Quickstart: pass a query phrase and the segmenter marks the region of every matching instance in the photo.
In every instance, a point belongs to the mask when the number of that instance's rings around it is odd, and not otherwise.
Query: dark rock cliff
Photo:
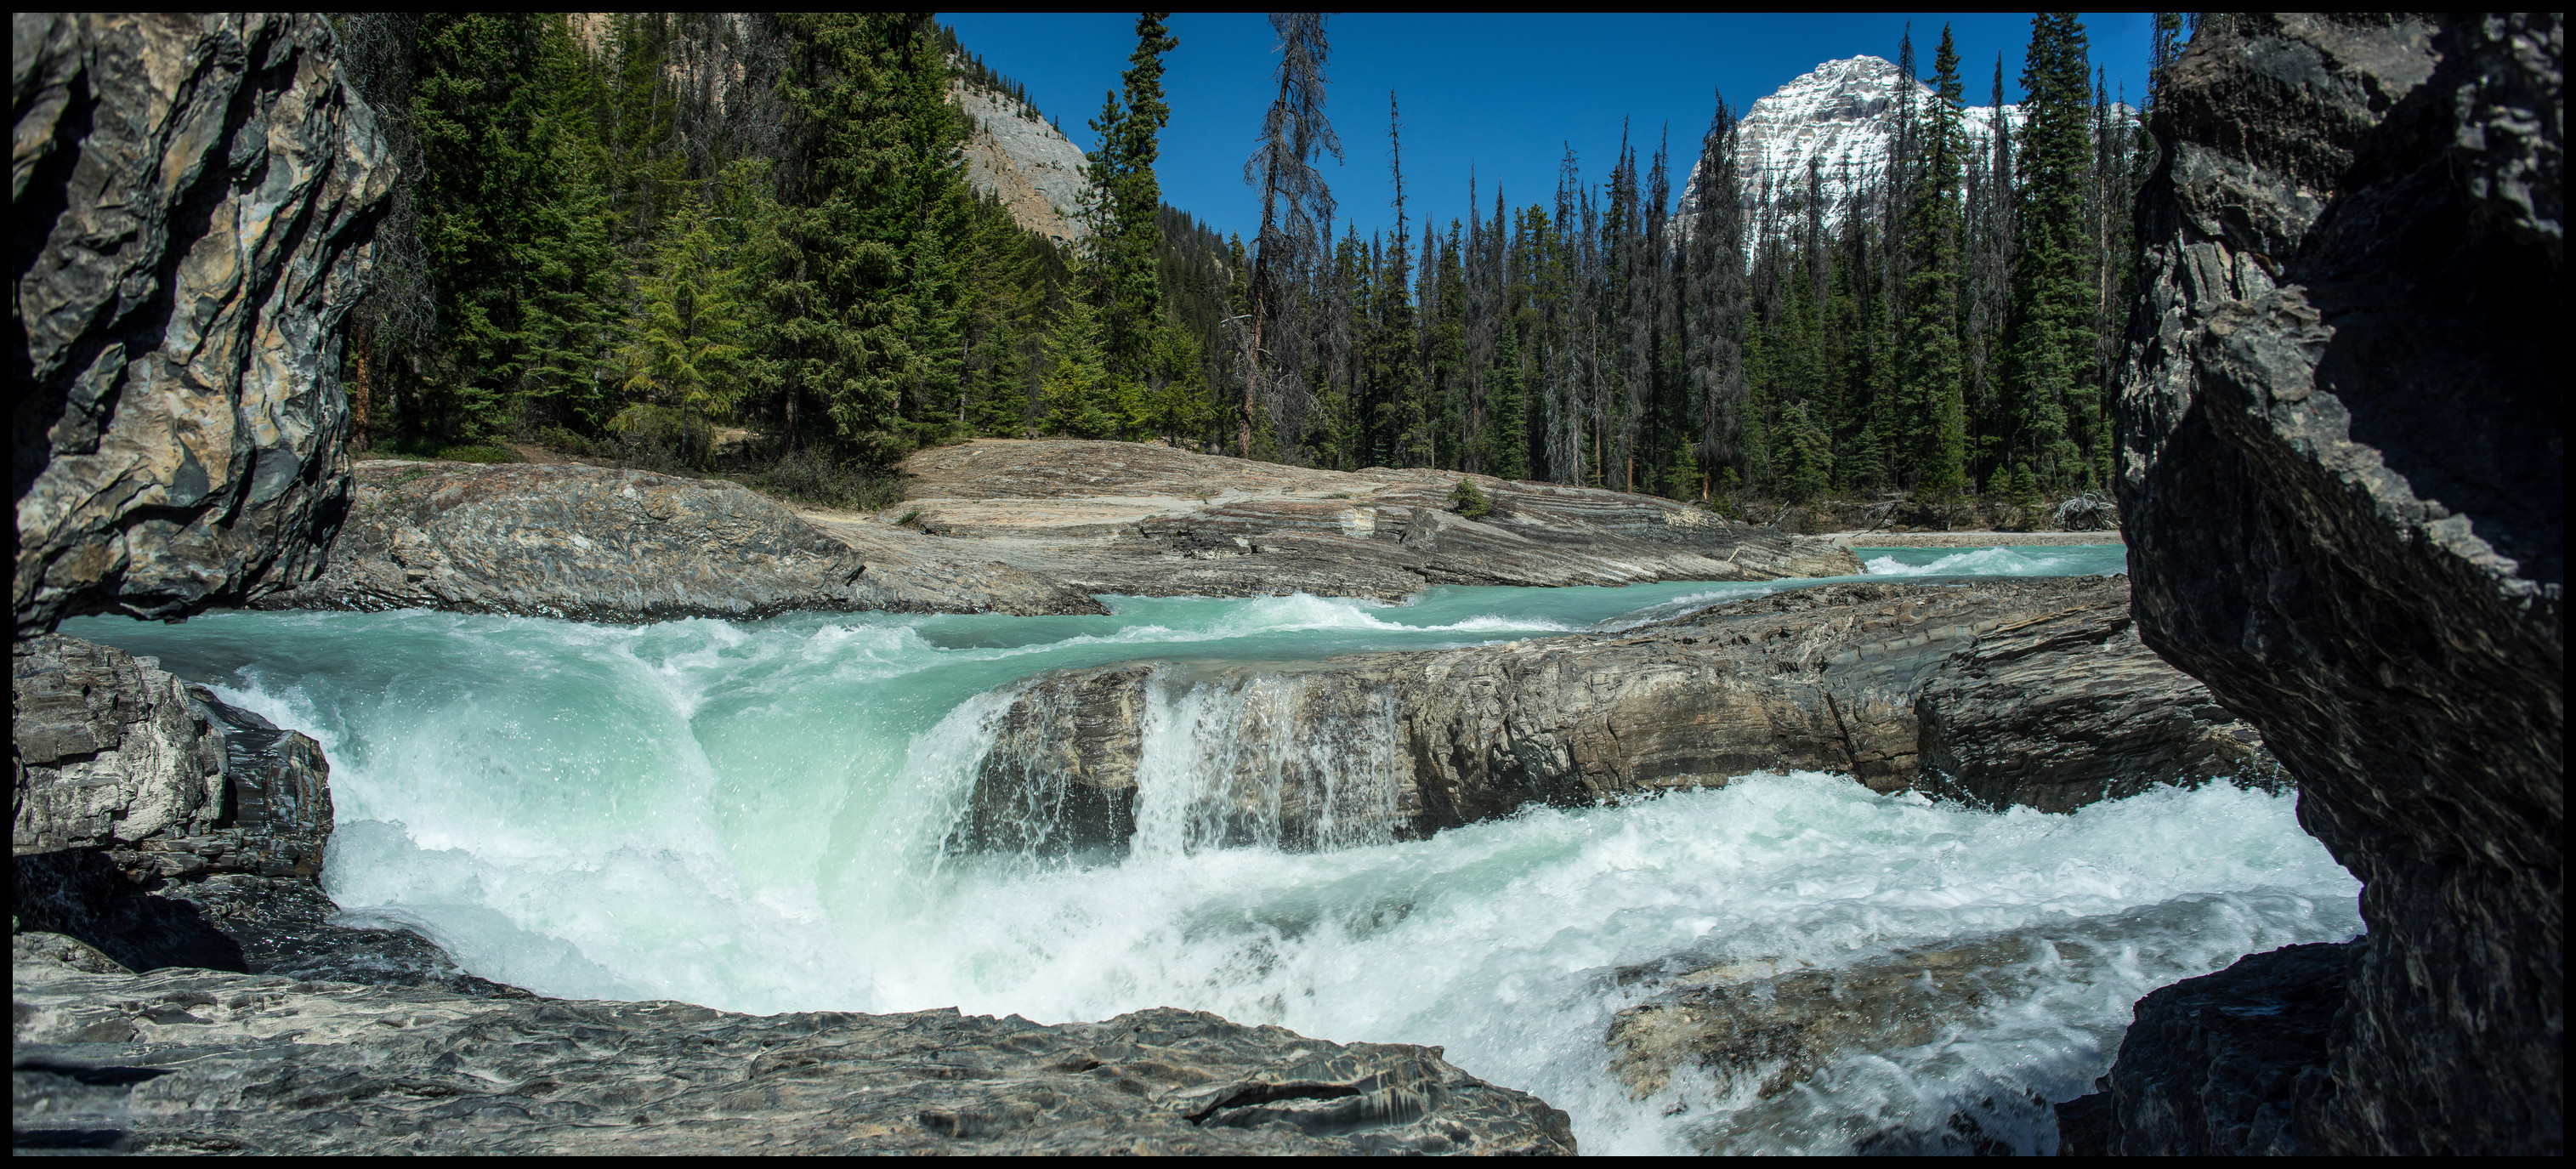
[[[2156,121],[2165,157],[2140,202],[2145,263],[2118,403],[2120,494],[2144,640],[2253,723],[2301,787],[2301,819],[2363,882],[2368,941],[2345,949],[2348,971],[2302,957],[2248,985],[2308,974],[2347,980],[2319,1075],[2308,1076],[2288,1122],[2235,1127],[2274,1148],[2336,1153],[2557,1153],[2563,1146],[2563,40],[2559,15],[2479,17],[2244,17],[2208,23],[2177,67]],[[2126,1048],[2111,1079],[2113,1144],[2157,1117],[2219,1115],[2283,1070],[2243,1061],[2221,1081],[2142,1066],[2191,1043]],[[2164,996],[2139,1005],[2139,1030],[2167,1031]]]
[[[44,632],[63,617],[102,611],[169,619],[299,582],[317,572],[347,503],[346,406],[339,384],[340,320],[363,291],[374,224],[393,178],[371,115],[341,80],[331,28],[316,14],[14,14],[13,21],[14,312],[23,334],[12,363],[13,478],[18,537],[12,595],[18,636]]]

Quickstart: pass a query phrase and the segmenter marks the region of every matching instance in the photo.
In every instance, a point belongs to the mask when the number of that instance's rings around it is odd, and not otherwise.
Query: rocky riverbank
[[[953,541],[957,547],[1058,580],[1080,592],[1156,596],[1258,596],[1291,592],[1396,599],[1436,584],[1544,586],[1629,584],[1663,580],[1762,580],[1859,574],[1861,567],[1849,552],[1824,541],[1733,523],[1711,512],[1650,496],[1423,470],[1325,471],[1192,453],[1157,444],[987,439],[923,452],[906,461],[907,501],[880,516]],[[1477,484],[1492,510],[1474,519],[1459,513],[1449,497],[1462,477]]]
[[[766,497],[735,485],[573,464],[486,465],[386,460],[358,464],[354,504],[325,571],[308,584],[261,599],[261,607],[377,610],[410,607],[625,622],[695,617],[754,619],[794,611],[992,612],[1025,615],[1105,612],[1098,602],[1057,582],[901,529],[877,524],[813,524]]]
[[[1530,1096],[1467,1076],[1431,1049],[1406,1045],[1334,1044],[1170,1008],[1057,1027],[936,1010],[897,1016],[810,1012],[750,1017],[676,1003],[568,1002],[512,993],[476,997],[436,988],[356,985],[177,968],[135,974],[69,937],[20,933],[13,940],[15,1147],[32,1149],[167,1153],[349,1154],[422,1153],[722,1155],[748,1153],[1212,1154],[1574,1154],[1567,1116]]]
[[[1187,761],[1236,823],[1232,836],[1274,831],[1291,847],[1384,835],[1403,839],[1509,813],[1529,803],[1584,805],[1784,768],[1844,772],[1883,792],[1911,789],[1985,804],[2063,811],[2160,784],[2226,777],[2268,786],[2281,780],[2258,735],[2140,643],[2131,618],[2126,578],[1981,581],[1962,586],[1836,584],[1734,602],[1613,635],[1581,634],[1450,651],[1362,654],[1306,664],[1115,666],[1042,675],[1023,685],[979,771],[967,835],[977,847],[1049,850],[1122,847],[1130,835],[1149,707],[1182,701],[1227,725],[1203,727],[1208,755]]]

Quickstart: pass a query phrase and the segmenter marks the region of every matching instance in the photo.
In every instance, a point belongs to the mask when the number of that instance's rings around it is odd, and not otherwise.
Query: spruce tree
[[[1109,366],[1118,375],[1135,382],[1146,379],[1155,343],[1153,334],[1162,323],[1158,266],[1160,190],[1155,168],[1159,155],[1159,134],[1170,116],[1161,85],[1163,55],[1178,47],[1166,24],[1167,13],[1141,13],[1135,25],[1137,45],[1122,76],[1122,89],[1107,96],[1102,116],[1091,123],[1101,143],[1090,155],[1090,175],[1095,192],[1089,265]]]
[[[626,388],[637,400],[609,423],[614,430],[677,430],[682,460],[703,465],[711,454],[706,439],[708,423],[729,416],[743,386],[740,376],[745,325],[739,274],[726,264],[701,204],[693,196],[676,211],[643,286],[643,313],[623,359],[630,374]]]
[[[1922,125],[1923,165],[1909,204],[1904,243],[1907,251],[1904,344],[1901,362],[1903,416],[1899,419],[1912,489],[1930,501],[1948,503],[1965,493],[1963,393],[1959,320],[1961,210],[1958,202],[1963,142],[1958,117],[1962,86],[1950,29],[1946,25],[1935,58],[1935,91]]]
[[[2076,13],[2037,13],[2022,80],[2026,115],[2019,152],[2019,243],[2013,275],[2006,390],[2012,400],[2007,440],[2016,469],[2026,467],[2041,488],[2082,483],[2089,466],[2078,440],[2094,438],[2092,423],[2099,417],[2098,384],[2094,381],[2095,249],[2087,227],[2087,197],[2094,163],[2086,39]]]

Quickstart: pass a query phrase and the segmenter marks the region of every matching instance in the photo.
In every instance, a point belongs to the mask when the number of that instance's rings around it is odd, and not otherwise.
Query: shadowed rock
[[[627,622],[699,617],[754,619],[794,611],[995,612],[1021,615],[1106,612],[1098,602],[1043,578],[900,529],[874,525],[817,526],[762,495],[732,484],[570,464],[498,466],[384,461],[361,464],[356,506],[326,572],[302,588],[262,599],[262,607],[377,610],[409,607]]]
[[[2245,957],[2225,970],[2162,988],[2140,1001],[2116,1063],[2096,1094],[2057,1106],[2065,1139],[2061,1151],[2073,1155],[2293,1155],[2309,1151],[2299,1137],[2298,1114],[2331,1088],[2324,1067],[2334,1016],[2344,1001],[2348,970],[2367,942],[2303,944]]]
[[[2312,1153],[2555,1154],[2563,1149],[2563,416],[2563,31],[2558,13],[2500,16],[2243,16],[2207,23],[2177,66],[2154,121],[2164,157],[2141,196],[2142,288],[2118,393],[2119,490],[2144,640],[2255,725],[2301,787],[2301,821],[2359,879],[2370,941],[2351,973],[2317,1093],[2301,1095],[2289,1137]],[[2195,1083],[2130,1065],[2179,1050],[2152,1044],[2124,1057],[2113,1084]],[[2119,1117],[2149,1114],[2145,1102],[2121,1099]]]
[[[318,14],[13,14],[13,217],[17,234],[14,315],[25,331],[11,370],[17,536],[13,602],[18,636],[46,631],[64,617],[105,611],[162,619],[252,599],[317,573],[348,501],[347,407],[339,385],[340,320],[365,290],[367,245],[394,176],[370,114],[341,80],[332,30]]]
[[[1786,768],[1850,773],[1880,792],[1915,789],[1986,803],[2064,811],[2159,784],[2229,777],[2265,785],[2279,778],[2257,735],[2137,641],[2124,579],[1985,580],[1963,585],[1834,584],[1730,603],[1625,633],[1576,635],[1449,651],[1356,654],[1309,664],[1115,666],[1038,675],[999,717],[996,742],[981,764],[964,838],[982,848],[1121,848],[1134,830],[1138,777],[1153,717],[1193,723],[1192,752],[1163,765],[1205,786],[1209,842],[1269,841],[1299,848],[1416,835],[1508,814],[1531,802],[1574,806]]]
[[[347,985],[191,970],[125,974],[56,940],[20,941],[13,976],[16,1147],[95,1147],[127,1152],[645,1154],[892,1152],[1123,1154],[1575,1153],[1567,1117],[1526,1094],[1488,1084],[1448,1064],[1434,1047],[1330,1043],[1169,1007],[1059,1027],[938,1010],[882,1016],[814,1011],[754,1017],[669,1002],[584,1002]]]

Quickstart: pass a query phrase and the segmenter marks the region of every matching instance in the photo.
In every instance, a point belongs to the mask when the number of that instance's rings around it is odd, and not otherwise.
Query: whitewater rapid
[[[325,883],[353,921],[406,924],[433,938],[471,972],[559,997],[682,1000],[738,1011],[958,1009],[1060,1022],[1174,1004],[1333,1039],[1439,1044],[1460,1067],[1567,1108],[1586,1152],[1834,1151],[1888,1130],[1936,1130],[1956,1109],[1983,1109],[1987,1137],[2033,1152],[2054,1142],[2045,1102],[2078,1094],[2106,1067],[2135,998],[2274,946],[2353,936],[2357,886],[2294,821],[2293,800],[2224,786],[2152,793],[2066,815],[1979,812],[1814,774],[1775,775],[1608,808],[1537,810],[1407,843],[1347,833],[1302,850],[1209,821],[1204,778],[1256,751],[1338,771],[1342,800],[1378,799],[1391,743],[1284,744],[1263,737],[1257,686],[1222,702],[1184,684],[1153,687],[1132,844],[1122,855],[1050,859],[959,851],[951,835],[1014,684],[1041,670],[1139,659],[1296,660],[1355,650],[1457,646],[1629,624],[1804,582],[1553,590],[1440,589],[1404,606],[1308,597],[1237,600],[1113,598],[1110,617],[807,616],[744,624],[699,620],[630,627],[446,614],[224,613],[166,627],[87,619],[64,630],[143,653],[324,745],[339,813]],[[1609,972],[1676,954],[1783,969],[1864,963],[1897,947],[1990,936],[2035,938],[2034,958],[2006,972],[2011,992],[1966,1011],[1931,1045],[1852,1052],[1791,1095],[1766,1101],[1688,1079],[1643,1100],[1610,1075],[1602,1038],[1614,1013],[1658,989]],[[2116,549],[1862,550],[1874,577],[2117,570]]]

